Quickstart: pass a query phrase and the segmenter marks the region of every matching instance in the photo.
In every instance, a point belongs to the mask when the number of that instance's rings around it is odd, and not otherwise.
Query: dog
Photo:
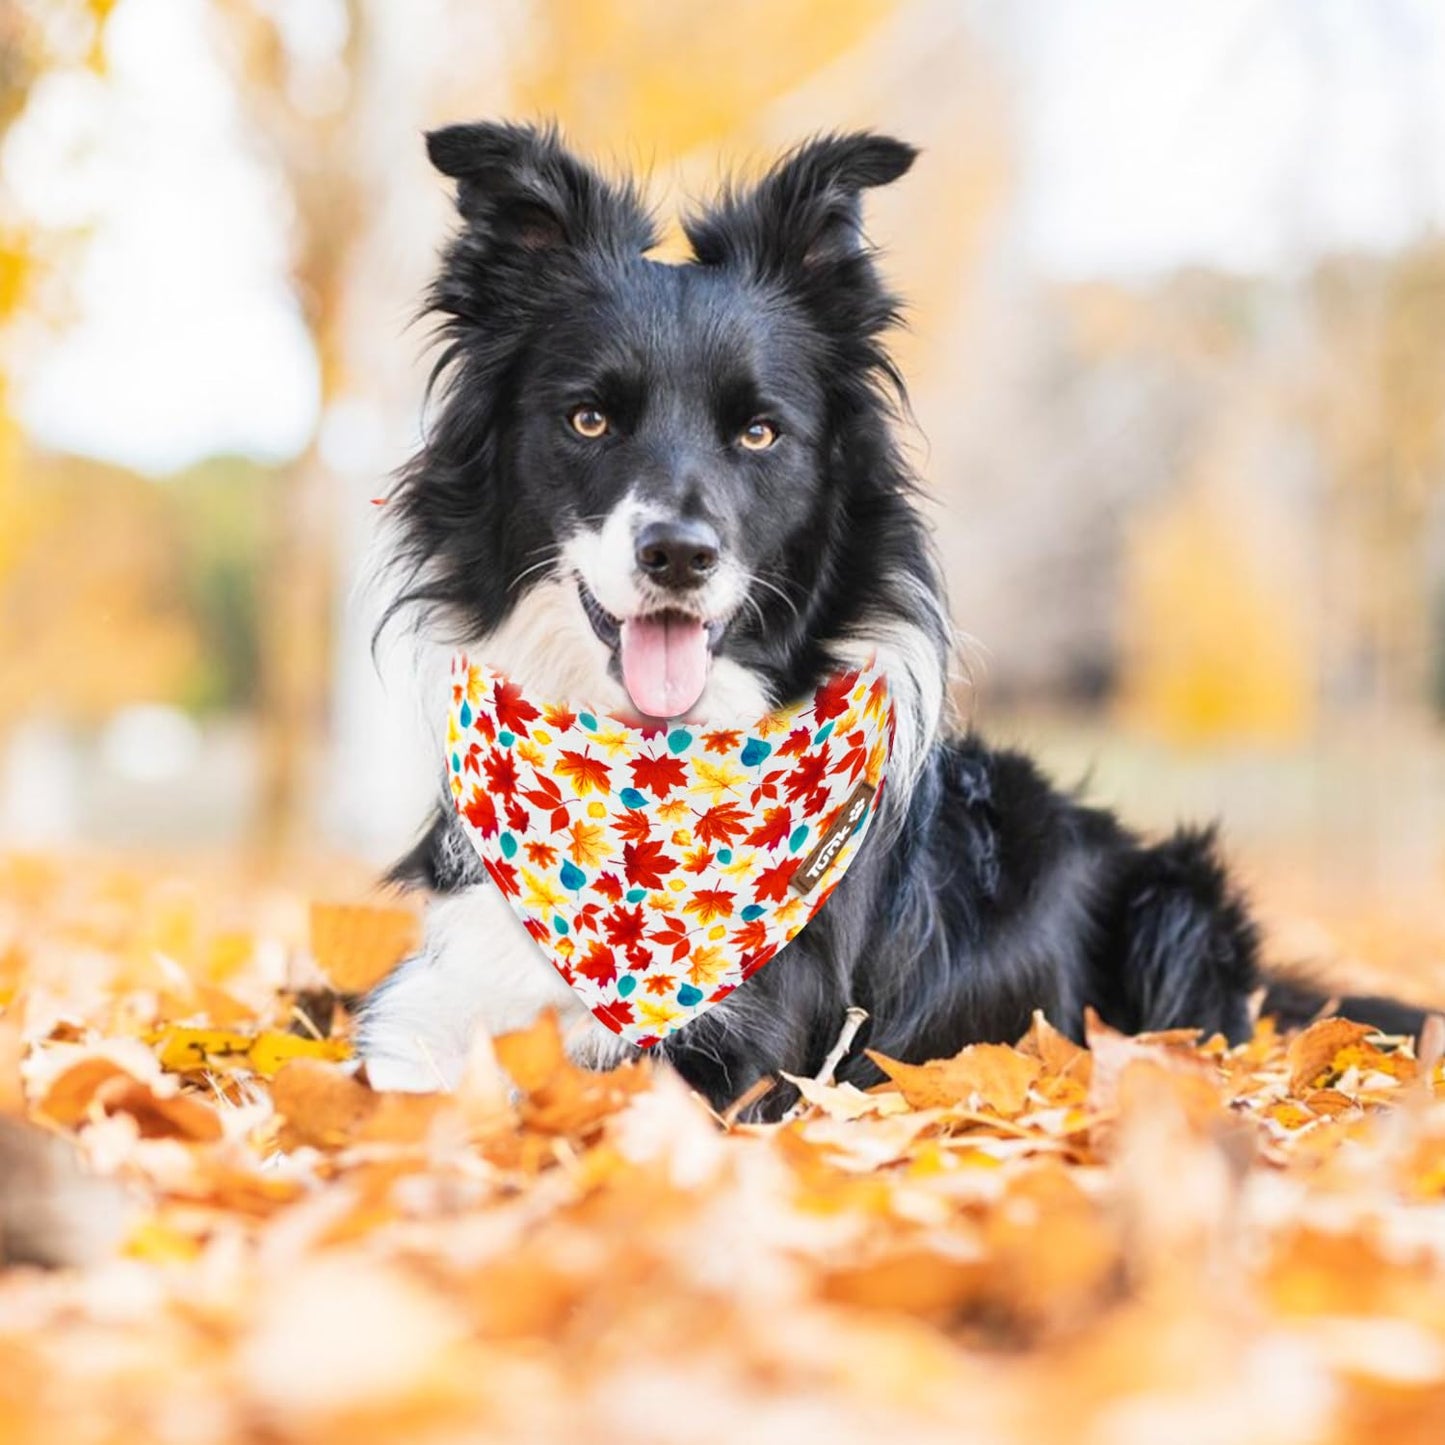
[[[567,150],[553,129],[481,123],[449,126],[426,137],[431,162],[455,183],[459,222],[427,300],[442,338],[431,430],[389,496],[391,600],[383,627],[400,621],[428,646],[459,645],[543,699],[581,699],[646,717],[742,718],[808,695],[836,669],[873,662],[887,674],[896,712],[888,781],[874,828],[823,911],[768,967],[653,1050],[718,1110],[747,1095],[755,1117],[778,1117],[796,1096],[780,1075],[811,1076],[824,1067],[851,1007],[868,1015],[835,1075],[865,1088],[882,1078],[864,1048],[912,1062],[951,1055],[970,1042],[1019,1039],[1037,1009],[1068,1035],[1081,1038],[1088,1008],[1123,1032],[1192,1028],[1238,1043],[1252,1032],[1251,998],[1262,984],[1257,927],[1209,829],[1146,842],[1108,813],[1053,788],[1029,759],[954,728],[948,702],[952,634],[942,581],[897,437],[906,390],[885,343],[900,314],[861,226],[863,193],[899,180],[916,160],[910,145],[876,133],[833,134],[802,144],[754,186],[733,188],[683,224],[693,255],[684,265],[650,260],[658,233],[634,186],[608,180]],[[358,1048],[374,1088],[427,1091],[456,1085],[478,1028],[505,1033],[555,1008],[574,1059],[607,1068],[632,1048],[596,1022],[526,933],[484,871],[444,791],[430,827],[390,876],[430,894],[423,945],[364,1001]],[[1307,1018],[1324,1000],[1300,988],[1280,996],[1292,1018]],[[1386,1024],[1414,1026],[1417,1016],[1377,1001]]]

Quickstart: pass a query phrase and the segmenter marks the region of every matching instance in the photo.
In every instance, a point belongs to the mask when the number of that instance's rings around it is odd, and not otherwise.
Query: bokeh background
[[[1275,954],[1394,974],[1420,993],[1445,991],[1445,6],[1413,0],[733,0],[0,0],[0,847],[131,852],[278,869],[325,852],[369,867],[408,840],[431,783],[406,700],[380,684],[367,651],[370,612],[356,597],[381,490],[416,440],[428,335],[412,318],[450,212],[419,139],[427,126],[479,116],[557,116],[578,148],[605,164],[641,168],[665,212],[820,128],[885,127],[925,148],[914,174],[872,201],[869,226],[911,308],[899,346],[921,431],[917,444],[972,677],[959,703],[986,733],[1037,749],[1056,773],[1149,827],[1216,814],[1270,921]]]

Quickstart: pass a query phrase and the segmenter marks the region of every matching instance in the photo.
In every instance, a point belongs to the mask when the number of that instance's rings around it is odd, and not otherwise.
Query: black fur
[[[762,678],[774,701],[807,695],[837,663],[839,644],[900,622],[914,628],[942,665],[947,648],[941,585],[893,432],[903,388],[882,342],[898,313],[861,232],[860,192],[902,176],[915,156],[903,143],[867,134],[829,137],[798,149],[751,191],[735,191],[686,226],[696,261],[668,267],[646,259],[655,231],[632,190],[609,184],[566,152],[552,131],[470,124],[432,134],[430,156],[458,185],[462,221],[429,299],[444,329],[440,405],[429,438],[395,491],[405,580],[397,603],[460,640],[483,641],[540,581],[568,528],[603,514],[630,484],[707,513],[728,548],[762,581],[719,639],[718,650]],[[1052,790],[1029,760],[963,736],[931,743],[912,787],[891,788],[893,807],[816,921],[746,987],[660,1047],[693,1086],[722,1106],[768,1074],[815,1072],[837,1038],[848,1005],[862,1005],[870,1019],[839,1074],[863,1085],[879,1078],[863,1046],[909,1061],[949,1055],[970,1041],[1017,1039],[1036,1008],[1077,1037],[1088,1005],[1121,1030],[1193,1027],[1238,1041],[1249,1033],[1248,997],[1257,985],[1257,933],[1208,833],[1186,831],[1149,847],[1107,814]],[[477,884],[481,870],[445,801],[431,830],[395,874],[441,892]],[[570,405],[598,399],[624,424],[617,444],[585,449],[557,423]],[[762,410],[781,418],[785,439],[762,459],[739,458],[718,442]],[[764,1108],[774,1113],[789,1102],[780,1088]]]

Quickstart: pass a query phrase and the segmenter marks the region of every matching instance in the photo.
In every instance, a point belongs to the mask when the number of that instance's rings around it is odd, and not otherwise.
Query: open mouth
[[[712,654],[720,643],[726,624],[720,620],[709,620],[673,607],[627,618],[617,618],[603,607],[581,579],[577,580],[581,605],[596,636],[619,656],[623,683],[635,707],[646,717],[669,718],[681,716],[697,702],[706,685]]]

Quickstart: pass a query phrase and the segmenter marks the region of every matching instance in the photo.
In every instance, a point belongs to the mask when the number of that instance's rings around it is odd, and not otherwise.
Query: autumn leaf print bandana
[[[447,736],[450,785],[455,806],[486,869],[545,955],[603,1025],[641,1047],[648,1048],[724,998],[771,959],[820,910],[856,854],[876,810],[892,736],[891,706],[885,676],[870,669],[833,675],[805,702],[769,713],[749,725],[635,724],[577,704],[535,704],[511,680],[457,654],[452,665],[452,694]]]

